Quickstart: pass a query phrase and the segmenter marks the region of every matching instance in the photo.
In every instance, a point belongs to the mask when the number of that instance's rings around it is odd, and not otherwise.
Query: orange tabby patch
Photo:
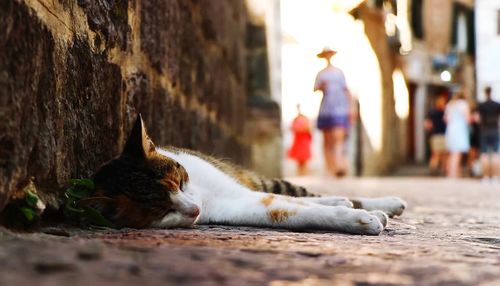
[[[180,186],[180,179],[173,176],[169,176],[168,174],[160,181],[160,185],[161,184],[167,188],[167,190],[174,193],[178,191]]]
[[[274,196],[272,195],[270,195],[266,197],[262,199],[261,198],[261,203],[265,206],[267,207],[268,206],[273,202],[274,198]]]
[[[295,214],[295,212],[291,212],[287,210],[281,209],[273,209],[268,212],[268,217],[273,223],[277,223],[285,221],[291,216]]]

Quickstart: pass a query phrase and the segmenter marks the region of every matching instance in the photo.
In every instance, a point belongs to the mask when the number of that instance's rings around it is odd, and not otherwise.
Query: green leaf
[[[75,207],[73,202],[73,204],[66,204],[66,210],[68,210],[70,212],[78,214],[83,214],[85,212],[84,209],[78,208]]]
[[[71,187],[65,190],[65,195],[67,199],[65,204],[64,213],[67,218],[72,220],[85,221],[93,225],[111,228],[114,228],[114,225],[95,209],[87,206],[80,207],[77,202],[82,199],[87,198],[93,194],[95,187],[94,182],[90,179],[72,179],[68,182],[70,182]]]
[[[83,187],[92,190],[94,190],[95,186],[93,180],[89,179],[70,179],[70,184],[71,184],[75,187]]]
[[[25,207],[21,207],[20,210],[28,221],[31,222],[34,220],[37,214],[36,213],[33,209]]]
[[[101,226],[113,228],[115,226],[114,225],[95,209],[85,206],[83,208],[84,212],[85,210],[84,216],[91,224]]]
[[[28,205],[28,206],[32,207],[37,208],[37,204],[39,200],[39,197],[34,193],[28,190],[26,190],[25,193],[25,200]]]
[[[79,221],[81,213],[79,213],[69,210],[67,206],[63,209],[64,216],[68,219],[74,221]]]
[[[91,192],[92,191],[86,188],[72,187],[70,187],[65,191],[66,195],[69,199],[70,197],[74,198],[79,199],[85,198],[89,196]]]

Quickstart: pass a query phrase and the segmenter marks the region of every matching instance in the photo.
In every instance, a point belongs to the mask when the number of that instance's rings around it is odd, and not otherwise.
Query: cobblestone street
[[[41,234],[16,234],[0,229],[0,285],[255,285],[500,285],[500,186],[484,185],[477,181],[418,178],[346,179],[339,181],[317,178],[291,179],[318,193],[351,196],[376,196],[397,195],[408,201],[408,208],[402,217],[391,220],[386,230],[379,236],[361,236],[322,232],[302,233],[255,228],[216,226],[199,226],[193,229],[157,230],[64,230],[56,228],[45,228]]]

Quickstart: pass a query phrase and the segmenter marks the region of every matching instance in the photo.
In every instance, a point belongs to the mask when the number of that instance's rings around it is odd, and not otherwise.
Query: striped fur
[[[257,191],[261,191],[263,192],[277,194],[286,195],[294,197],[317,197],[317,195],[309,192],[303,187],[295,185],[285,180],[279,179],[264,179],[260,178],[260,188],[257,189]]]

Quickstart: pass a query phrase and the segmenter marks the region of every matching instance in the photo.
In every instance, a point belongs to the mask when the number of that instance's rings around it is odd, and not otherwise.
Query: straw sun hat
[[[323,48],[323,50],[319,53],[317,55],[318,58],[327,58],[331,57],[337,53],[337,51],[331,49],[331,48],[327,46]]]

